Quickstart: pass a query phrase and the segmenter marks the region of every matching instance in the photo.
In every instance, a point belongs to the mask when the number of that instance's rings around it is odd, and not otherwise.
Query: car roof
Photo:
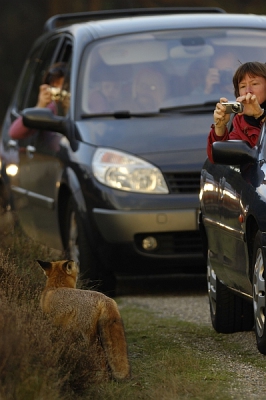
[[[92,37],[96,39],[123,34],[128,34],[158,30],[186,29],[201,28],[241,28],[246,29],[250,28],[257,29],[266,29],[266,16],[250,14],[228,14],[219,9],[200,8],[201,12],[194,8],[190,8],[190,12],[187,11],[167,13],[140,14],[136,13],[131,15],[123,14],[106,18],[104,13],[101,18],[101,13],[97,13],[98,17],[90,19],[89,13],[68,14],[58,15],[51,18],[46,22],[45,31],[67,31],[76,37],[83,33],[89,32]],[[71,15],[74,23],[65,27],[56,28],[56,24],[60,17],[65,17],[65,21],[69,23],[67,16],[71,22]],[[88,22],[81,18],[76,20],[73,16],[82,14],[88,15]]]
[[[106,19],[114,19],[126,17],[146,16],[151,15],[155,16],[156,15],[163,16],[161,15],[178,14],[201,13],[222,13],[226,12],[222,9],[217,7],[169,7],[165,8],[152,8],[130,9],[108,10],[75,13],[61,14],[56,15],[52,17],[47,20],[44,27],[44,31],[50,31],[56,28],[57,25],[60,24],[69,25],[75,23],[89,22],[89,21]]]

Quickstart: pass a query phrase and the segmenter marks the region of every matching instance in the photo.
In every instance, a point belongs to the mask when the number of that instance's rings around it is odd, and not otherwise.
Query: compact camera
[[[50,91],[51,95],[51,97],[53,101],[60,100],[61,96],[61,89],[56,87],[49,87],[48,90]]]
[[[61,90],[60,88],[54,87],[49,87],[48,91],[49,90],[50,91],[52,100],[55,101],[63,101],[65,98],[70,97],[70,93],[69,92],[65,90]]]
[[[225,112],[226,114],[235,113],[239,113],[243,112],[243,104],[239,102],[234,101],[228,102],[220,103],[226,107],[226,111]]]

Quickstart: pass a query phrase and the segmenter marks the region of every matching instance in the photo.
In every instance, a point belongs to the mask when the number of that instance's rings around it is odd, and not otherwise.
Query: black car
[[[66,252],[69,257],[80,262],[81,271],[93,281],[101,281],[109,291],[115,288],[115,274],[131,275],[182,272],[201,272],[205,264],[198,224],[200,172],[206,157],[206,140],[215,104],[227,86],[233,99],[231,80],[234,71],[240,63],[251,60],[266,61],[266,18],[261,16],[228,14],[217,8],[170,8],[109,11],[54,16],[47,21],[44,34],[36,41],[27,59],[2,127],[1,142],[1,184],[2,202],[5,207],[11,204],[16,211],[22,227],[29,236],[49,246]],[[55,115],[49,108],[36,108],[39,86],[48,67],[59,61],[68,66],[61,98],[69,99],[69,109]],[[218,84],[213,86],[212,91],[206,89],[206,78],[216,56],[226,60],[225,53],[229,54],[230,66],[221,67]],[[9,136],[10,125],[22,114],[24,125],[34,129],[34,134],[16,141]]]
[[[251,330],[255,327],[258,351],[266,355],[266,344],[265,295],[266,291],[265,278],[266,254],[266,134],[266,128],[264,124],[256,147],[252,148],[245,141],[231,140],[224,142],[217,142],[213,144],[213,155],[214,163],[206,160],[201,173],[200,212],[200,226],[204,240],[207,259],[208,290],[212,323],[215,330],[221,333],[228,333]]]

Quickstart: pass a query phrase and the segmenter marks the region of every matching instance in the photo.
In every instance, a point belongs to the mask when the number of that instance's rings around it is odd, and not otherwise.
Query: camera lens
[[[243,110],[243,104],[241,103],[234,103],[236,104],[232,104],[232,112],[235,113],[241,113]]]
[[[232,110],[234,113],[238,113],[239,111],[239,105],[237,104],[233,104],[232,106]]]

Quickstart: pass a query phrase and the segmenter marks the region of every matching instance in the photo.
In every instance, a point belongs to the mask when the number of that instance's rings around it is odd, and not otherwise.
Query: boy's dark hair
[[[65,77],[66,73],[66,64],[63,62],[59,62],[50,66],[50,67],[45,74],[43,78],[43,83],[45,84],[52,85],[54,81],[60,78]]]
[[[257,76],[262,77],[266,79],[266,64],[258,62],[248,62],[239,66],[235,73],[233,77],[233,81],[235,97],[237,98],[239,95],[239,83],[244,79],[245,75],[250,75],[248,76],[253,77]]]

